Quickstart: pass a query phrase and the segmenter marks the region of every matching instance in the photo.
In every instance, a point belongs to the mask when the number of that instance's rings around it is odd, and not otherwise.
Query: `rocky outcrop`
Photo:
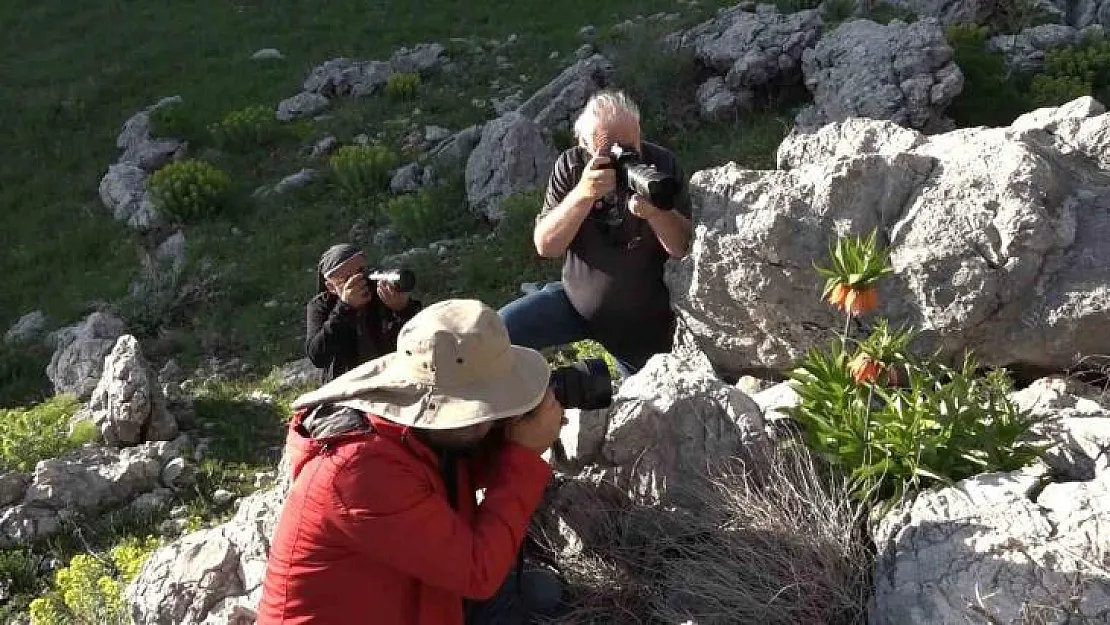
[[[278,483],[273,487],[243,499],[234,517],[223,525],[185,536],[154,551],[125,593],[135,625],[174,625],[235,622],[238,617],[252,624],[254,610],[261,596],[261,586],[269,551],[269,545],[289,484],[287,466],[280,466]]]
[[[922,20],[909,25],[897,21],[884,25],[867,20],[854,20],[843,24],[820,40],[815,47],[804,52],[802,62],[806,86],[814,94],[814,104],[798,114],[797,123],[804,127],[813,128],[852,117],[864,117],[894,121],[898,124],[920,129],[938,128],[945,124],[944,110],[963,90],[963,74],[954,62],[954,50],[948,45],[944,31],[937,20]]]
[[[47,325],[48,319],[44,312],[40,310],[35,310],[20,317],[6,332],[4,336],[4,342],[11,344],[26,343],[40,337]]]
[[[87,410],[106,444],[114,446],[129,446],[148,440],[172,440],[178,435],[178,427],[174,418],[167,410],[157,376],[143,356],[137,340],[131,334],[120,337],[105,360],[103,374],[91,397]]]
[[[568,67],[549,83],[539,90],[518,108],[517,112],[529,118],[542,128],[549,130],[564,130],[570,128],[574,119],[585,105],[590,96],[608,85],[614,71],[612,63],[602,55],[596,54],[588,58],[577,61]]]
[[[1106,622],[1110,617],[1110,574],[1098,564],[1110,549],[1110,404],[1102,391],[1061,376],[1041,379],[1011,397],[1018,408],[1045,420],[1046,434],[1058,443],[1047,458],[1048,471],[1034,466],[1020,472],[978,475],[950,487],[925,492],[886,515],[874,531],[878,553],[875,572],[875,597],[871,622],[881,625],[942,625],[971,622],[1011,623],[1036,622]]]
[[[670,38],[668,43],[670,47],[692,51],[697,62],[725,81],[721,83],[711,79],[699,88],[699,99],[705,116],[715,117],[736,106],[750,101],[756,91],[775,86],[792,84],[801,80],[801,64],[804,50],[816,44],[824,27],[819,11],[809,10],[781,15],[772,4],[760,5],[753,11],[741,4],[723,11],[716,17]]]
[[[558,154],[548,142],[539,126],[520,113],[512,112],[486,124],[482,132],[481,139],[470,155],[466,165],[465,176],[467,197],[471,210],[492,221],[499,221],[502,216],[500,202],[505,198],[514,194],[541,187],[546,184]]]
[[[1018,408],[1049,418],[1053,436],[1061,443],[1048,461],[1052,469],[1047,476],[1037,467],[1014,473],[986,474],[964,480],[952,487],[925,492],[889,513],[879,524],[875,534],[877,553],[873,622],[882,625],[942,625],[971,622],[1011,623],[1030,622],[1107,622],[1110,618],[1110,574],[1099,564],[1110,551],[1110,408],[1101,391],[1059,377],[1043,379],[1013,395]]]
[[[1016,72],[1031,73],[1043,71],[1046,60],[1046,53],[1054,49],[1074,45],[1082,38],[1081,30],[1061,24],[1047,24],[1025,29],[1017,34],[1003,34],[992,37],[989,42],[990,49],[1003,53],[1010,68]]]
[[[392,73],[416,73],[427,75],[441,68],[447,61],[444,47],[437,43],[421,43],[409,48],[399,48],[388,61],[358,61],[343,57],[330,60],[313,69],[303,83],[303,93],[309,93],[328,99],[339,97],[365,97],[374,95],[382,91]]]
[[[317,93],[306,91],[280,101],[274,116],[280,121],[289,121],[304,117],[312,117],[324,112],[330,105],[330,100],[326,97]]]
[[[112,350],[117,340],[126,330],[124,322],[110,313],[94,312],[81,323],[61,329],[55,335],[55,349],[46,372],[53,385],[55,393],[67,393],[76,395],[81,400],[88,399],[99,383],[104,366],[104,360]]]
[[[181,104],[183,99],[179,96],[165,98],[135,114],[124,123],[115,145],[123,152],[118,162],[135,166],[145,171],[154,171],[183,153],[188,146],[179,139],[152,136],[151,115],[161,109]]]
[[[105,207],[109,209],[115,219],[137,229],[150,229],[159,224],[159,215],[153,197],[147,188],[148,173],[136,165],[125,163],[118,163],[110,166],[108,171],[101,180],[98,189],[101,200]]]
[[[1103,207],[1110,205],[1110,116],[1087,97],[1063,107],[1030,113],[1007,128],[962,130],[929,137],[884,121],[856,119],[830,125],[814,133],[796,133],[782,142],[776,171],[747,171],[732,164],[696,173],[692,179],[696,234],[689,256],[667,269],[672,298],[699,346],[721,373],[732,376],[771,369],[783,374],[809,349],[821,345],[843,326],[843,318],[819,299],[823,282],[812,263],[827,264],[828,249],[837,234],[879,232],[880,243],[889,246],[895,275],[880,285],[880,310],[896,327],[906,322],[922,330],[920,347],[952,357],[971,347],[983,362],[1059,371],[1072,365],[1076,354],[1110,353],[1110,228]]]
[[[1044,420],[1043,433],[1056,441],[1057,445],[1046,454],[1045,460],[1056,476],[1069,481],[1093,481],[1097,474],[1110,468],[1110,397],[1103,391],[1062,376],[1054,376],[1037,380],[1026,388],[1014,393],[1012,399],[1018,408]]]
[[[0,491],[6,491],[4,499],[10,500],[0,511],[0,549],[50,536],[59,531],[64,521],[72,519],[79,514],[91,514],[126,503],[140,495],[163,488],[178,488],[185,485],[184,480],[173,480],[167,483],[165,468],[173,462],[180,463],[189,443],[185,436],[172,441],[150,442],[133,447],[118,449],[90,444],[59,458],[39,461],[31,477],[17,476],[0,479]]]
[[[762,443],[763,423],[759,407],[741,391],[715,377],[711,371],[698,368],[670,354],[654,356],[642,370],[622,383],[610,409],[599,454],[593,461],[604,471],[607,480],[631,495],[636,501],[651,504],[677,505],[696,510],[699,503],[684,496],[683,485],[704,474],[708,467],[737,455],[745,445]]]

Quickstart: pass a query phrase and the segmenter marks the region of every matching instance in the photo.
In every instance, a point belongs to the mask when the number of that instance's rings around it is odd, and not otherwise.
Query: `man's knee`
[[[530,615],[552,618],[558,616],[564,604],[564,583],[557,573],[545,567],[534,567],[526,566],[521,579],[521,593],[523,601]]]

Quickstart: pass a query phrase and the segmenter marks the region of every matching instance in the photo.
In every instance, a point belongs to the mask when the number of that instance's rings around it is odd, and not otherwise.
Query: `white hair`
[[[604,123],[613,121],[626,117],[633,119],[638,125],[640,121],[640,112],[638,106],[624,91],[606,89],[597,92],[590,97],[584,108],[575,121],[573,127],[575,136],[591,148],[592,139],[596,129]]]

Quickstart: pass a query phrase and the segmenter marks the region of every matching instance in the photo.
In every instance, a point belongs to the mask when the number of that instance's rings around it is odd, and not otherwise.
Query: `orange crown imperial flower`
[[[855,356],[849,364],[849,369],[853,378],[856,382],[861,384],[874,382],[878,379],[880,374],[886,369],[886,365],[880,361],[873,359],[869,354],[861,352]]]
[[[871,312],[877,308],[878,298],[875,286],[879,279],[894,272],[889,265],[886,251],[878,249],[876,242],[877,231],[873,230],[867,239],[842,237],[838,238],[830,251],[832,268],[815,267],[818,272],[827,279],[822,298],[833,306],[852,316],[860,316]]]

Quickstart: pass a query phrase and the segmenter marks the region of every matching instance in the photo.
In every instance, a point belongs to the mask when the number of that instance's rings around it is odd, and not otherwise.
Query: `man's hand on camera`
[[[409,303],[409,294],[398,290],[391,282],[384,280],[377,281],[377,293],[382,302],[390,309],[396,312],[403,310]]]
[[[650,220],[665,212],[652,204],[645,198],[638,194],[633,194],[629,200],[628,204],[629,210],[635,216],[645,220]]]
[[[560,430],[565,423],[563,408],[549,389],[538,407],[528,414],[511,420],[506,426],[506,438],[534,451],[538,454],[542,454],[553,445],[558,438]]]
[[[347,304],[355,308],[361,308],[369,302],[370,296],[367,282],[364,275],[360,273],[356,273],[348,278],[339,293],[339,298]]]
[[[582,177],[575,187],[578,193],[592,200],[600,199],[616,188],[616,172],[610,165],[610,157],[598,155],[592,158],[587,164]]]

